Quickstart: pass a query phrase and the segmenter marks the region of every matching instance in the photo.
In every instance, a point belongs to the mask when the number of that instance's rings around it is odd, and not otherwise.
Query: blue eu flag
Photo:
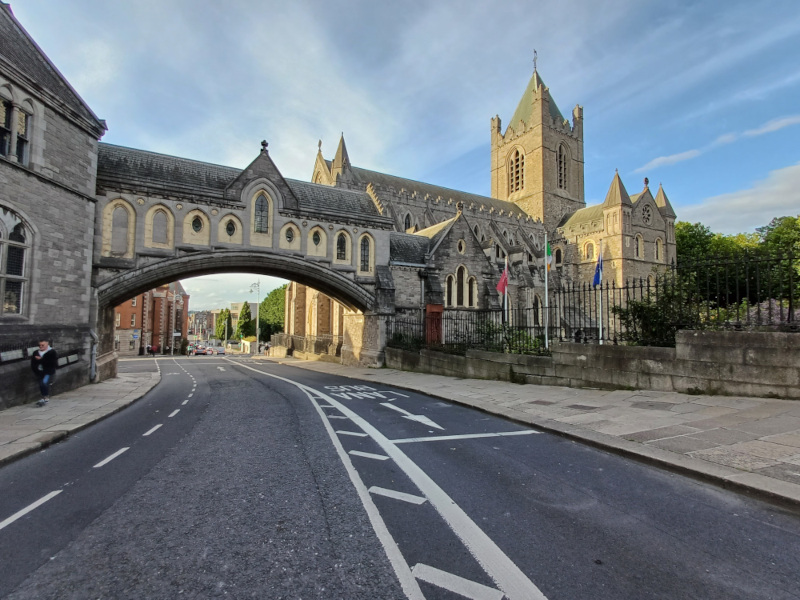
[[[600,284],[602,279],[603,265],[602,257],[602,253],[599,253],[594,276],[593,282],[593,286],[596,286]]]

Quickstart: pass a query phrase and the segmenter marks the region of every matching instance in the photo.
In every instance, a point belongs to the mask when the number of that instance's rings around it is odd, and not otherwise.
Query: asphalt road
[[[419,598],[434,599],[638,599],[642,598],[753,599],[800,598],[800,516],[770,505],[427,396],[264,362],[222,357],[159,359],[163,382],[135,405],[49,449],[0,469],[0,519],[57,490],[58,494],[0,532],[0,595],[12,598],[272,598],[369,599]],[[153,369],[154,360],[121,362],[121,370]]]

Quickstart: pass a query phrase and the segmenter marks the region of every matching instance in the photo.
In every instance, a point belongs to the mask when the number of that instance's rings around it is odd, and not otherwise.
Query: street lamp
[[[170,347],[170,355],[173,356],[174,354],[175,331],[176,321],[176,299],[178,295],[177,291],[168,291],[167,294],[172,294],[172,325],[170,333],[171,334]]]
[[[251,293],[255,290],[257,294],[256,321],[256,354],[260,354],[260,328],[259,324],[260,302],[260,279],[258,279],[256,283],[251,284],[250,289]]]

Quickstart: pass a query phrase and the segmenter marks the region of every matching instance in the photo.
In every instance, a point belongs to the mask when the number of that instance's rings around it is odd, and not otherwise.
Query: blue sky
[[[577,103],[585,108],[585,193],[588,204],[602,201],[617,168],[630,194],[641,190],[644,176],[654,188],[662,182],[680,220],[699,221],[724,234],[751,231],[777,216],[800,215],[800,3],[795,0],[604,0],[509,1],[501,3],[466,0],[350,1],[286,0],[139,0],[130,3],[99,0],[21,0],[11,3],[15,15],[100,118],[108,120],[107,142],[244,168],[258,154],[261,138],[269,141],[270,154],[285,176],[309,181],[319,138],[325,156],[331,159],[342,131],[354,165],[481,194],[489,193],[489,123],[499,113],[505,127],[532,73],[533,49],[537,50],[539,71],[564,115]],[[255,275],[184,280],[193,308],[209,308],[247,299]],[[263,290],[282,283],[261,277]]]

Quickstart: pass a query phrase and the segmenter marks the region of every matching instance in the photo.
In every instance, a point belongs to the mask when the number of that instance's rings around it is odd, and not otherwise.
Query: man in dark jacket
[[[31,360],[31,367],[38,381],[42,398],[37,403],[38,406],[44,406],[49,400],[50,387],[53,382],[58,362],[57,352],[49,346],[48,340],[43,340],[38,343],[39,350],[33,353]]]

